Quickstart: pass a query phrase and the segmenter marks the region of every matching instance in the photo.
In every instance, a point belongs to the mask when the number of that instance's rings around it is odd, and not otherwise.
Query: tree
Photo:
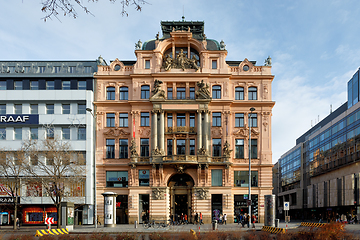
[[[76,11],[77,7],[89,14],[91,14],[90,10],[84,5],[83,5],[81,0],[43,0],[41,4],[42,6],[41,10],[46,14],[43,18],[45,22],[53,16],[57,18],[57,17],[61,12],[64,16],[68,15],[74,18],[78,17],[78,13]],[[148,3],[144,0],[119,0],[121,4],[122,8],[121,13],[122,16],[128,16],[126,9],[128,6],[133,5],[137,11],[142,11],[142,5]],[[90,2],[98,2],[98,0],[87,0]],[[108,0],[111,2],[115,2],[118,0]]]
[[[16,231],[16,220],[18,217],[18,209],[20,202],[20,191],[22,183],[22,179],[27,169],[28,161],[26,157],[26,153],[27,149],[26,150],[25,146],[20,149],[16,151],[6,150],[2,149],[0,152],[0,180],[1,186],[7,190],[10,197],[10,202],[13,206],[14,214],[14,219],[13,227]]]
[[[52,139],[46,139],[40,142],[35,143],[31,141],[24,143],[26,153],[30,158],[34,158],[37,156],[41,156],[36,165],[28,165],[27,171],[28,177],[28,184],[36,186],[41,188],[44,195],[50,197],[57,209],[58,217],[57,225],[59,229],[61,225],[61,203],[66,199],[71,200],[72,197],[76,197],[83,196],[85,183],[85,159],[81,153],[77,153],[71,150],[70,143],[56,138]]]

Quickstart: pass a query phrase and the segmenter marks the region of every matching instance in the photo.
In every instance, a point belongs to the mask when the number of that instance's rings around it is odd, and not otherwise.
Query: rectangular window
[[[186,99],[186,88],[184,87],[179,87],[175,90],[177,90],[177,99]]]
[[[70,104],[62,104],[62,114],[70,114]]]
[[[55,88],[55,86],[54,81],[46,81],[46,90],[54,90]]]
[[[14,81],[14,90],[23,90],[23,82],[21,81]]]
[[[39,85],[38,81],[34,80],[32,81],[30,81],[30,90],[39,90]]]
[[[84,72],[87,73],[91,73],[92,69],[92,67],[90,66],[85,66],[84,68]]]
[[[145,60],[145,69],[150,69],[150,60]]]
[[[244,88],[242,87],[236,87],[235,90],[235,100],[244,100]]]
[[[149,121],[149,112],[141,112],[141,125],[139,126],[150,126]]]
[[[248,100],[257,100],[257,88],[255,87],[249,87],[248,90]]]
[[[14,129],[14,136],[15,140],[22,140],[22,128],[16,127]]]
[[[248,187],[249,185],[249,171],[234,171],[234,187]],[[251,171],[251,187],[258,187],[258,171]]]
[[[115,157],[115,139],[106,139],[106,158],[110,159],[114,159]]]
[[[128,100],[128,87],[120,87],[120,92],[119,92],[120,94],[119,99],[122,100]]]
[[[46,104],[46,114],[54,114],[54,104]]]
[[[30,130],[30,138],[36,140],[34,139],[38,139],[38,128],[36,127],[31,127]]]
[[[55,129],[51,127],[49,128],[47,128],[46,131],[46,138],[49,139],[54,139],[54,135]]]
[[[238,159],[244,159],[244,139],[235,139],[235,158]]]
[[[46,69],[46,67],[44,66],[39,66],[38,69],[39,74],[40,73],[44,73]]]
[[[128,127],[128,113],[119,113],[119,127]]]
[[[86,81],[78,81],[78,90],[86,90]]]
[[[70,138],[70,128],[66,127],[62,127],[62,139],[66,139],[69,140]]]
[[[190,127],[195,127],[195,114],[194,113],[190,113],[189,117],[190,119],[189,118],[189,123]]]
[[[6,81],[0,81],[0,90],[7,90],[7,88]]]
[[[14,113],[17,114],[22,114],[22,104],[14,104]]]
[[[214,169],[212,170],[211,171],[211,178],[212,186],[222,186],[222,180],[223,176],[222,171],[221,169]]]
[[[195,139],[190,139],[189,142],[189,155],[195,155]]]
[[[186,153],[186,145],[185,147],[186,140],[184,139],[178,139],[176,140],[177,146],[176,145],[177,149],[177,155],[185,155]]]
[[[75,73],[76,67],[77,66],[69,66],[68,68],[68,72],[71,73]]]
[[[61,67],[62,66],[54,66],[54,73],[60,73]]]
[[[218,157],[221,156],[221,139],[212,139],[213,145],[213,155],[214,157]]]
[[[148,157],[149,155],[149,139],[140,139],[140,156],[143,157]]]
[[[171,113],[168,113],[167,116],[167,127],[173,127],[173,117]]]
[[[217,69],[217,60],[212,60],[212,69]]]
[[[255,113],[251,113],[253,114],[249,114],[249,122],[251,127],[257,127],[257,114]]]
[[[251,139],[251,158],[253,159],[257,159],[257,139]]]
[[[86,104],[78,104],[78,114],[86,114]]]
[[[0,140],[6,140],[6,128],[0,128]]]
[[[150,173],[149,172],[151,171],[147,170],[139,170],[139,186],[149,186],[149,175]]]
[[[170,87],[168,88],[167,89],[167,99],[172,99],[173,97],[173,89],[174,88]]]
[[[169,156],[173,155],[173,140],[171,139],[167,139],[167,155]]]
[[[194,87],[190,87],[189,90],[189,95],[190,99],[195,99],[195,88]]]
[[[119,158],[124,159],[128,158],[128,139],[119,139]]]
[[[6,114],[6,104],[0,104],[0,114]]]
[[[141,87],[141,99],[149,99],[150,95],[150,87],[148,85],[144,85],[142,86]]]
[[[70,81],[62,81],[62,90],[70,90]]]
[[[86,127],[79,127],[78,130],[78,140],[86,140]]]
[[[30,113],[33,114],[38,114],[38,105],[36,104],[30,104]]]
[[[221,112],[214,112],[212,118],[212,126],[221,126]]]
[[[186,122],[185,113],[178,113],[177,116],[177,127],[179,127],[186,126]]]
[[[108,113],[106,114],[107,118],[106,127],[115,127],[115,113]]]
[[[216,85],[212,87],[212,98],[215,99],[221,99],[221,86]]]
[[[235,127],[244,127],[244,113],[235,113]]]
[[[126,171],[107,171],[106,174],[106,187],[128,187],[128,172]]]

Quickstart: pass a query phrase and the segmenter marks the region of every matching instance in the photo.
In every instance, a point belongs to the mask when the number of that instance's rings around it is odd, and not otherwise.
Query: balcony
[[[166,129],[166,133],[170,134],[171,133],[186,133],[195,134],[196,132],[196,128],[194,127],[182,126],[179,126],[175,127],[167,127]]]
[[[220,164],[229,163],[229,157],[213,157],[202,155],[169,155],[165,156],[161,156],[143,157],[135,157],[131,158],[131,163],[138,163],[142,164],[159,163],[165,164],[182,163],[192,164],[207,163]]]

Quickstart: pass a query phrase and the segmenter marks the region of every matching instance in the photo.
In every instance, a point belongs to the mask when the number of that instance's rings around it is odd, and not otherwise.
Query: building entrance
[[[170,196],[170,211],[169,213],[172,217],[174,221],[180,220],[182,214],[187,216],[188,221],[191,221],[191,216],[193,215],[192,210],[192,197],[191,199],[194,183],[193,179],[189,175],[185,174],[176,174],[171,177],[168,183],[169,190]]]

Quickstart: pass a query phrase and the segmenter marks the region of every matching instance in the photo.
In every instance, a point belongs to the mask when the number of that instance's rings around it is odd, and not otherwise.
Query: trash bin
[[[212,223],[212,228],[213,230],[217,230],[217,220],[214,220]]]
[[[138,222],[136,221],[135,220],[134,224],[135,230],[138,226]]]
[[[279,219],[275,219],[275,227],[279,227]]]

